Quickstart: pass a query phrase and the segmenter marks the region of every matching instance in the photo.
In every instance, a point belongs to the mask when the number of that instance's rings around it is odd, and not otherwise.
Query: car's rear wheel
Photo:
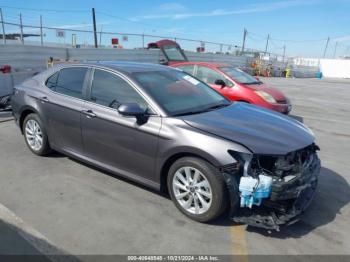
[[[25,139],[25,141],[30,150],[34,153],[41,156],[46,155],[51,152],[45,128],[41,120],[37,114],[32,113],[27,116],[26,117],[23,123],[23,132]]]
[[[207,222],[216,218],[222,214],[227,205],[227,192],[223,178],[223,177],[216,168],[209,163],[199,158],[189,157],[178,159],[171,167],[168,176],[168,189],[172,200],[178,209],[187,216],[194,220],[201,222]]]

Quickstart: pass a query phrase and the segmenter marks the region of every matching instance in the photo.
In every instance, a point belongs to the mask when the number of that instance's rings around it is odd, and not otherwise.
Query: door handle
[[[38,99],[42,102],[49,102],[49,99],[45,96],[41,97]]]
[[[82,113],[86,115],[88,118],[92,118],[98,116],[91,110],[83,110]]]

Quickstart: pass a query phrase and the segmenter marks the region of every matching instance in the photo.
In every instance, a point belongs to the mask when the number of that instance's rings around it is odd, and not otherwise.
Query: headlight
[[[270,103],[275,103],[277,102],[271,95],[266,92],[259,90],[255,91],[254,92],[266,101]]]

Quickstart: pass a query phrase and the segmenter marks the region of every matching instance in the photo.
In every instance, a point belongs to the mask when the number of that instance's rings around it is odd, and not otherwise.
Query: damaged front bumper
[[[272,185],[272,190],[269,198],[263,200],[260,206],[253,206],[252,208],[244,207],[238,207],[237,200],[231,201],[231,208],[230,217],[233,221],[271,230],[279,230],[281,225],[289,225],[297,222],[300,218],[300,216],[309,205],[315,194],[318,179],[318,175],[320,171],[320,161],[316,154],[314,154],[311,160],[295,178],[288,181],[275,179]],[[233,188],[234,183],[230,179],[226,179],[232,199],[237,199],[237,195],[234,195],[237,190]]]

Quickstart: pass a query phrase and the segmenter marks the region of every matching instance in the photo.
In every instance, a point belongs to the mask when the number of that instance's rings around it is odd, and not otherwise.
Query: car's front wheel
[[[186,157],[178,160],[172,165],[169,171],[167,185],[172,200],[178,209],[187,216],[194,220],[201,222],[207,222],[213,220],[223,213],[227,205],[227,192],[223,178],[223,177],[216,168],[209,163],[199,158],[191,157]]]
[[[37,114],[32,113],[27,116],[26,117],[23,123],[23,132],[25,139],[25,141],[30,150],[34,153],[41,156],[46,155],[51,152],[45,128],[41,120]]]

